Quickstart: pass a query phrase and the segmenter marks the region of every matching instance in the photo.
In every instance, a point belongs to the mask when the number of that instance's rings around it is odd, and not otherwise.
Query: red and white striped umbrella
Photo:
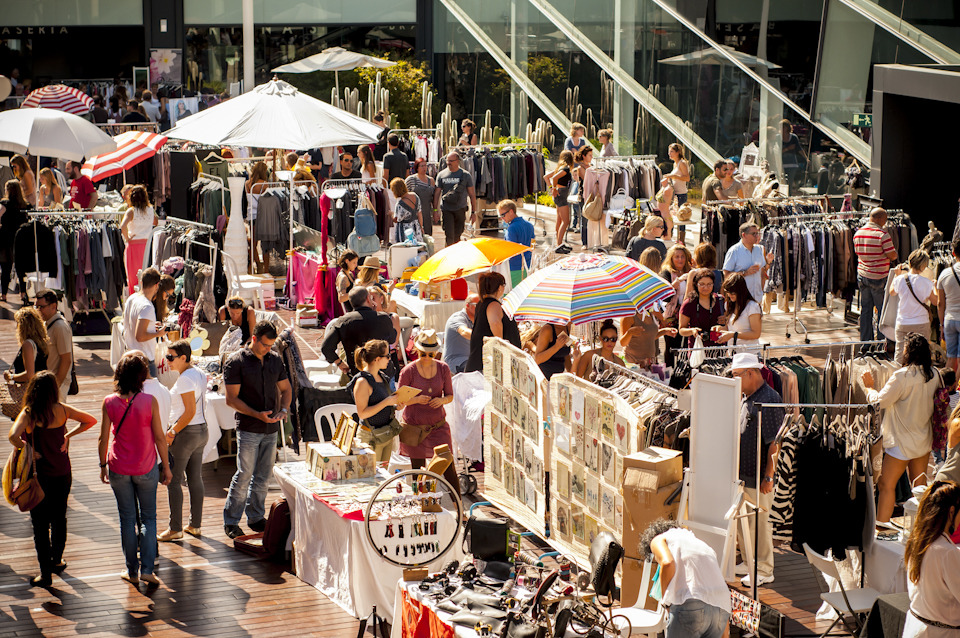
[[[32,108],[43,107],[62,111],[77,115],[85,115],[93,108],[94,103],[92,98],[77,89],[60,84],[44,86],[31,92],[21,105],[21,108]]]
[[[114,136],[117,146],[116,150],[105,154],[91,157],[82,166],[81,173],[89,177],[92,181],[96,182],[131,168],[137,164],[155,155],[167,140],[166,136],[144,131],[130,131]]]

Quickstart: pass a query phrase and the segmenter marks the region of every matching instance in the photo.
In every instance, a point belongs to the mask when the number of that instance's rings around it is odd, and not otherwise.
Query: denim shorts
[[[947,358],[960,358],[960,320],[945,320],[944,325],[944,336],[946,343]]]

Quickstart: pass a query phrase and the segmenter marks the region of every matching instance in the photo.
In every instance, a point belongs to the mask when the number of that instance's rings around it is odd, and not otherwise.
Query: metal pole
[[[755,489],[756,490],[754,540],[753,553],[752,596],[754,600],[758,600],[758,554],[760,511],[761,469],[762,442],[761,431],[763,413],[762,408],[758,408],[757,430],[756,432],[757,444],[756,448],[757,456],[756,482]]]
[[[243,60],[243,92],[252,90],[255,85],[255,61],[254,50],[255,46],[254,27],[254,5],[253,0],[242,0],[242,26]]]

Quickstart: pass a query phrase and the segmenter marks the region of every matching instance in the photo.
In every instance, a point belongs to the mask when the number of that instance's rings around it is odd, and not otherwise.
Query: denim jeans
[[[182,481],[186,473],[190,497],[190,527],[201,528],[204,493],[202,474],[202,459],[204,447],[208,438],[207,424],[190,424],[177,433],[169,448],[172,479],[167,489],[170,509],[169,529],[176,532],[183,531],[182,516],[183,498]]]
[[[120,520],[121,542],[129,575],[152,574],[158,553],[156,510],[157,487],[159,482],[159,465],[155,465],[150,472],[137,476],[128,476],[109,471],[109,480],[117,501]]]
[[[268,483],[276,455],[277,432],[266,434],[237,430],[237,470],[232,478],[224,509],[224,525],[238,525],[245,511],[248,524],[257,523],[265,518],[265,501]]]
[[[665,638],[721,638],[728,623],[730,615],[726,611],[696,599],[690,599],[679,605],[673,605],[669,608],[665,633]]]
[[[881,315],[885,290],[886,279],[869,279],[858,275],[858,283],[860,294],[860,302],[861,308],[859,322],[860,341],[874,341],[880,333],[877,327]],[[876,310],[876,317],[873,316]]]

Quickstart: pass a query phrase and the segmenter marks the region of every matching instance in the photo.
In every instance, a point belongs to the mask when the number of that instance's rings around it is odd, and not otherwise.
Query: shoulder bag
[[[914,290],[911,282],[909,273],[904,275],[906,284],[911,294],[920,306],[926,309],[928,313],[928,317],[930,325],[931,338],[930,339],[931,343],[939,343],[941,338],[939,320],[937,312],[929,305],[919,299]]]
[[[507,554],[507,534],[509,526],[506,520],[487,518],[479,518],[475,516],[470,516],[466,523],[463,540],[465,552],[471,554],[476,558],[486,561],[495,560],[503,560]]]
[[[34,442],[34,436],[31,431],[31,437],[30,444],[24,447],[24,453],[28,454],[32,464],[32,472],[30,477],[20,483],[18,487],[12,493],[11,498],[21,512],[29,511],[36,507],[44,498],[44,493],[37,478],[36,463],[36,456]]]
[[[582,216],[590,221],[599,221],[602,219],[604,211],[603,206],[603,202],[599,194],[599,180],[597,180],[596,192],[592,193],[583,205]]]

